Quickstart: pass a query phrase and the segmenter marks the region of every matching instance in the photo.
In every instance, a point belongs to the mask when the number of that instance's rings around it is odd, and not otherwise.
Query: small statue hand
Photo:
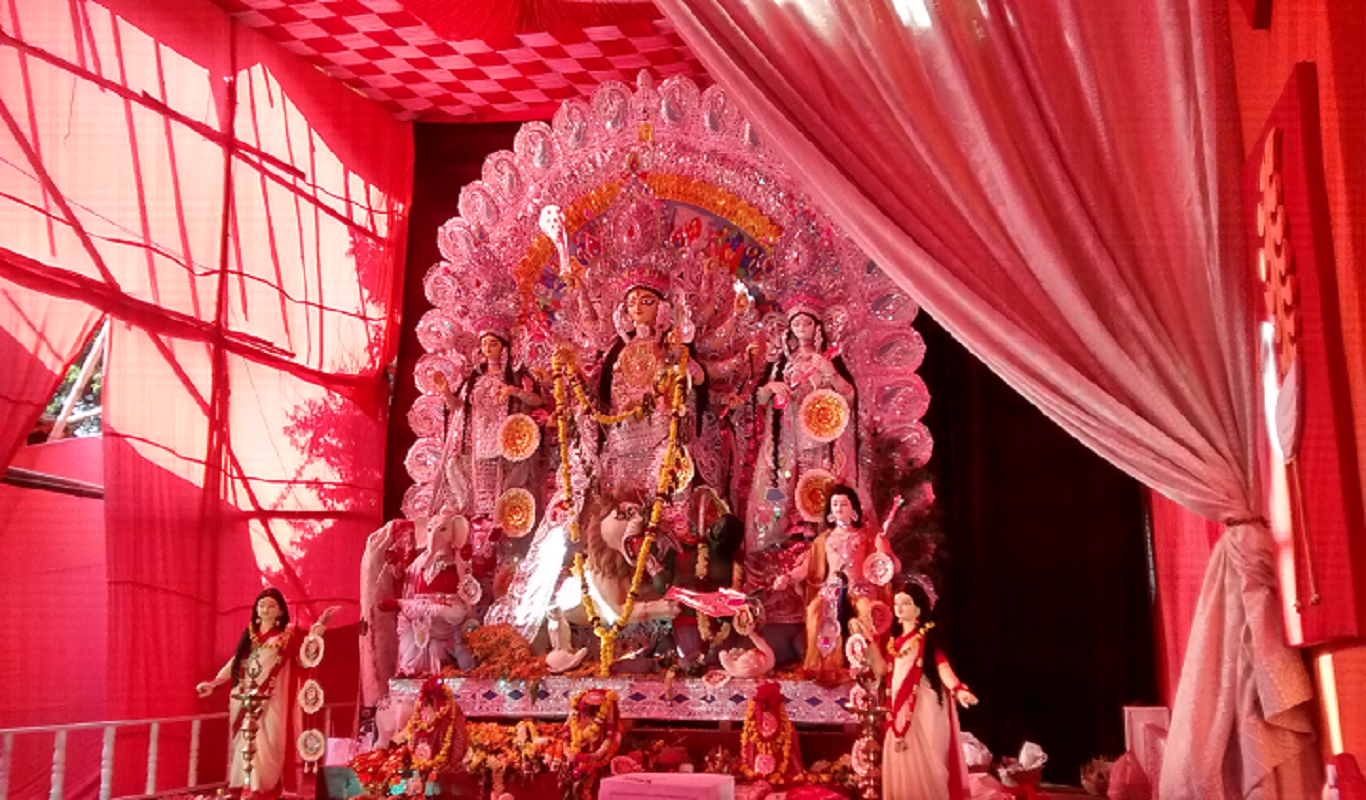
[[[517,395],[519,391],[516,386],[506,385],[498,391],[498,398],[501,400]]]
[[[742,315],[750,308],[750,298],[747,291],[737,291],[733,306],[734,312],[737,316]]]
[[[340,606],[333,606],[329,607],[321,614],[316,622],[310,627],[310,635],[320,636],[324,633],[329,622],[335,615],[340,610]]]
[[[201,698],[207,698],[212,694],[216,687],[215,682],[209,681],[201,682],[196,685],[196,693]]]
[[[674,600],[661,600],[652,602],[649,617],[653,619],[672,619],[678,616],[681,611],[681,604]]]
[[[961,707],[965,709],[978,704],[979,700],[966,686],[961,685],[952,692],[955,699]]]

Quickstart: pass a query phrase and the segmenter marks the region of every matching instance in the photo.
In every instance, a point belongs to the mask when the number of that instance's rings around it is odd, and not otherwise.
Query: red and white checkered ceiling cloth
[[[411,10],[438,5],[425,0],[301,0],[215,0],[233,16],[376,101],[401,119],[441,122],[477,122],[549,119],[564,99],[589,96],[602,81],[618,80],[633,84],[638,71],[647,68],[660,80],[680,73],[703,83],[704,69],[668,23],[652,5],[635,4],[636,11],[614,24],[574,28],[572,15],[580,12],[585,20],[600,20],[602,6],[591,2],[566,3],[561,0],[540,0],[557,4],[555,32],[518,32],[514,27],[498,38],[496,46],[483,39],[446,40]],[[512,3],[518,0],[485,0],[491,4]]]

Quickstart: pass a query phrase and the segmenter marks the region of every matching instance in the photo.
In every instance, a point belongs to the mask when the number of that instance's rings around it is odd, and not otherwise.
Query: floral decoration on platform
[[[514,628],[506,624],[482,626],[465,634],[465,642],[479,665],[469,673],[472,677],[502,679],[514,678],[531,679],[542,678],[548,674],[544,657],[533,655],[527,642]]]
[[[775,682],[768,682],[760,685],[754,696],[749,702],[742,730],[739,771],[746,778],[765,781],[775,786],[800,781],[804,775],[796,739],[795,728],[788,719],[780,686]]]
[[[450,688],[433,676],[425,682],[409,719],[390,744],[357,756],[351,760],[350,765],[362,786],[372,795],[386,795],[400,787],[422,787],[439,776],[457,771],[465,754],[467,743],[466,719]],[[325,737],[321,743],[325,750]]]

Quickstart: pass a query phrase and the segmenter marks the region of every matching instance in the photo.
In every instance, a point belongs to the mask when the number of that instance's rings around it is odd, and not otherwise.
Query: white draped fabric
[[[1252,273],[1241,242],[1238,174],[1241,152],[1224,3],[1166,0],[1141,3],[1097,3],[1080,0],[659,0],[659,5],[769,146],[785,157],[807,189],[882,267],[973,353],[1074,436],[1139,480],[1205,517],[1232,523],[1213,556],[1181,681],[1161,783],[1163,798],[1294,797],[1303,793],[1315,759],[1307,711],[1313,693],[1298,654],[1284,646],[1274,594],[1258,476]]]

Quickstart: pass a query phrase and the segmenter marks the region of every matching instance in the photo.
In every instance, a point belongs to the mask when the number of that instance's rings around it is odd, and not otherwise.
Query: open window
[[[28,439],[29,445],[71,437],[99,435],[102,431],[102,390],[108,351],[109,321],[107,317],[87,341],[78,356],[68,367],[64,377]]]

